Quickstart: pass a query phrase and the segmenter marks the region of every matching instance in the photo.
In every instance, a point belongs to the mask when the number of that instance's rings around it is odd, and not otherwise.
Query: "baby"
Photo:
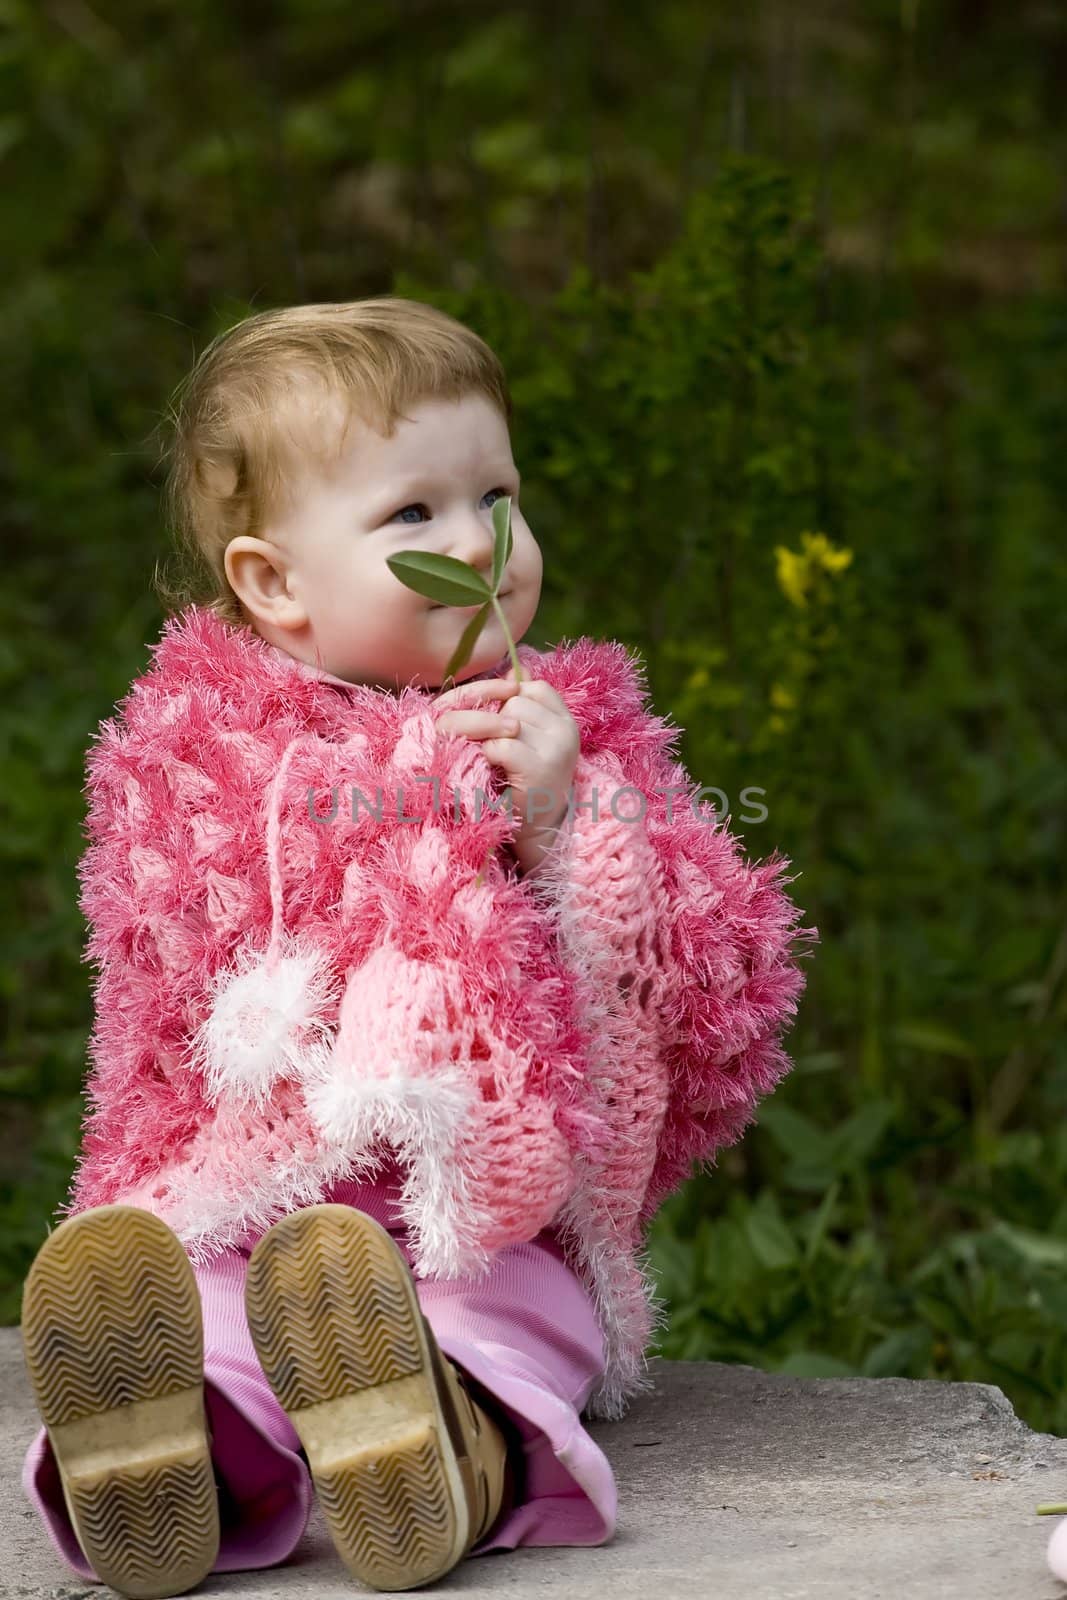
[[[499,600],[514,642],[526,635],[539,606],[543,565],[540,549],[518,505],[520,475],[513,459],[508,426],[511,408],[500,377],[483,390],[402,402],[407,412],[388,437],[334,407],[319,425],[325,439],[342,441],[325,474],[294,461],[287,483],[287,507],[263,529],[267,537],[238,536],[229,541],[223,555],[226,578],[248,623],[271,644],[347,683],[397,689],[409,683],[437,689],[447,660],[478,606],[456,607],[431,603],[393,577],[386,558],[405,548],[452,556],[491,578],[493,547],[492,504],[511,498],[512,551],[499,586]],[[550,846],[563,815],[578,752],[578,730],[562,698],[542,679],[479,682],[475,698],[461,684],[499,665],[507,643],[496,612],[491,610],[468,663],[455,675],[461,686],[436,696],[436,706],[449,705],[436,724],[477,739],[507,779],[520,824],[512,842],[521,872],[533,871]],[[364,301],[363,316],[370,319],[377,308]]]
[[[673,814],[661,795],[690,788],[669,746],[678,732],[643,708],[638,669],[621,646],[584,639],[544,654],[523,646],[519,678],[494,611],[446,693],[444,670],[476,608],[434,604],[394,577],[387,558],[408,548],[457,558],[492,578],[494,503],[510,498],[513,543],[497,592],[514,642],[529,630],[541,596],[542,554],[519,508],[507,386],[498,359],[472,331],[428,305],[391,297],[258,313],[214,341],[193,367],[175,409],[167,499],[187,562],[152,669],[138,680],[89,758],[90,844],[80,872],[98,979],[89,1116],[67,1216],[46,1238],[26,1279],[22,1323],[27,1365],[43,1424],[26,1455],[22,1486],[67,1565],[132,1597],[181,1594],[214,1572],[280,1565],[303,1536],[314,1491],[337,1553],[354,1578],[382,1591],[432,1584],[467,1555],[526,1545],[599,1545],[613,1538],[617,1493],[609,1462],[579,1418],[617,1416],[650,1382],[640,1371],[660,1308],[638,1254],[645,1225],[693,1164],[736,1138],[788,1063],[778,1038],[804,984],[791,949],[797,912],[777,882],[784,860],[750,868],[707,808]],[[313,810],[311,779],[343,772],[342,756],[361,780],[408,778],[396,822],[342,829]],[[488,773],[509,789],[511,813],[441,814],[435,787],[443,775],[463,794]],[[616,809],[619,780],[647,809]]]

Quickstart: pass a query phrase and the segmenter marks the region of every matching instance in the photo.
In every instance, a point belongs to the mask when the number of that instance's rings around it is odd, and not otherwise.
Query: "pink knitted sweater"
[[[677,729],[647,709],[644,671],[623,645],[584,637],[546,652],[518,646],[524,671],[555,686],[582,736],[568,815],[538,873],[521,879],[508,845],[520,821],[500,802],[506,783],[473,739],[435,731],[434,694],[409,685],[396,692],[347,684],[194,605],[166,623],[149,666],[101,729],[87,757],[88,846],[79,865],[80,903],[91,933],[83,959],[96,963],[88,1113],[66,1213],[116,1201],[140,1205],[165,1218],[196,1261],[228,1248],[295,1207],[319,1202],[337,1182],[397,1170],[415,1270],[425,1276],[479,1275],[506,1243],[529,1240],[549,1225],[593,1296],[607,1345],[607,1373],[586,1410],[614,1418],[648,1385],[644,1358],[663,1315],[642,1245],[648,1220],[691,1170],[737,1139],[791,1063],[780,1042],[805,982],[794,945],[817,939],[783,889],[784,857],[750,865],[676,758]]]

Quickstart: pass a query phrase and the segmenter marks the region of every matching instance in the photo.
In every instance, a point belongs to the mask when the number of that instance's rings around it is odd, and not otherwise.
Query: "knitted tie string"
[[[283,888],[280,849],[281,840],[280,813],[284,787],[295,751],[300,744],[318,736],[305,734],[297,734],[287,745],[271,784],[269,799],[266,845],[272,910],[271,936],[265,963],[267,971],[273,974],[279,958],[283,931]]]

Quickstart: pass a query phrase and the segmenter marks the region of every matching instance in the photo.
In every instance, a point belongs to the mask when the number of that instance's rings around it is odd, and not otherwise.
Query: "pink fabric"
[[[383,1143],[400,1147],[408,1173],[403,1215],[419,1276],[434,1281],[476,1275],[503,1246],[529,1242],[552,1225],[597,1308],[606,1344],[605,1371],[587,1414],[614,1419],[649,1385],[645,1356],[666,1316],[644,1254],[644,1229],[668,1193],[740,1135],[791,1064],[780,1040],[806,981],[793,946],[816,937],[784,890],[784,858],[752,864],[675,755],[680,730],[648,708],[645,669],[621,642],[583,637],[545,652],[517,646],[521,668],[562,699],[580,740],[563,825],[537,871],[520,876],[512,849],[518,828],[500,771],[475,739],[438,729],[437,700],[410,683],[398,691],[326,682],[255,633],[195,606],[166,623],[150,669],[137,678],[87,755],[88,847],[78,865],[89,960],[98,965],[85,1125],[66,1213],[120,1201],[156,1212],[200,1263],[239,1243],[248,1225],[307,1203]]]
[[[485,1280],[417,1281],[420,1304],[443,1351],[467,1372],[505,1415],[517,1471],[517,1502],[470,1554],[527,1545],[597,1545],[611,1540],[616,1524],[617,1494],[611,1467],[578,1418],[604,1366],[604,1343],[587,1291],[565,1262],[559,1245],[548,1230],[533,1240],[504,1248]],[[248,1332],[243,1303],[244,1276],[255,1234],[249,1234],[241,1246],[194,1270],[202,1299],[205,1337],[205,1397],[220,1497],[221,1541],[214,1572],[265,1568],[285,1562],[300,1540],[311,1512],[314,1488],[298,1436],[266,1382]],[[96,1579],[73,1533],[47,1432],[42,1426],[25,1457],[21,1484],[59,1555],[81,1578]],[[395,1172],[387,1166],[373,1183],[336,1182],[326,1198],[362,1208],[388,1228],[411,1265],[404,1228],[397,1212]]]

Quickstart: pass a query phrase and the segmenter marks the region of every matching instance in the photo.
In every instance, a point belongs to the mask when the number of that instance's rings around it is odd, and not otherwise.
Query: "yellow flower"
[[[777,581],[786,598],[796,607],[806,607],[820,570],[831,574],[841,572],[850,565],[854,553],[847,548],[834,546],[823,533],[803,531],[800,536],[802,551],[794,551],[782,546],[775,547]]]
[[[777,580],[785,596],[793,604],[800,608],[807,604],[805,592],[808,580],[803,557],[783,546],[775,546],[775,553],[777,560]]]
[[[796,696],[782,684],[775,683],[771,689],[770,696],[771,704],[779,710],[789,710],[796,706]]]
[[[829,572],[836,572],[844,569],[852,562],[853,552],[845,547],[834,547],[823,533],[810,534],[805,532],[801,536],[811,561],[816,562]]]

